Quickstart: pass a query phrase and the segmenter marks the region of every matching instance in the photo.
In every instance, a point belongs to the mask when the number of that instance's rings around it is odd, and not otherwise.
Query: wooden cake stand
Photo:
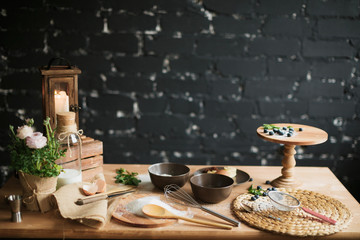
[[[294,157],[296,153],[295,146],[314,145],[324,143],[328,138],[328,134],[324,131],[318,128],[313,127],[305,125],[289,123],[276,123],[271,125],[282,127],[286,127],[291,126],[295,129],[293,136],[289,137],[285,135],[281,136],[277,134],[271,135],[264,133],[264,127],[262,126],[257,129],[258,136],[265,140],[276,143],[280,144],[284,144],[284,150],[283,152],[284,156],[282,160],[282,165],[283,167],[281,171],[282,175],[271,182],[271,185],[275,187],[280,187],[289,188],[301,186],[301,182],[297,181],[294,176],[296,161]],[[299,127],[303,129],[303,131],[299,131]]]

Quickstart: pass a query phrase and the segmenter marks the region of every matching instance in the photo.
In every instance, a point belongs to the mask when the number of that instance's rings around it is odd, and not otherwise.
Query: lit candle
[[[56,90],[54,95],[55,97],[55,115],[59,112],[69,112],[69,97],[66,93],[65,91],[60,91],[59,94]]]

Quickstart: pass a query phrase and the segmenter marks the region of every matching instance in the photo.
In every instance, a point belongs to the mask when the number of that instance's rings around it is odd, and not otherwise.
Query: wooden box
[[[92,138],[88,137],[82,136],[82,156],[81,154],[82,175],[83,181],[90,181],[95,175],[99,173],[103,173],[103,145],[102,141],[96,140]],[[64,163],[68,166],[71,166],[71,161],[78,157],[78,153],[72,146],[71,157],[69,149],[66,153],[66,156],[58,160],[57,163]]]

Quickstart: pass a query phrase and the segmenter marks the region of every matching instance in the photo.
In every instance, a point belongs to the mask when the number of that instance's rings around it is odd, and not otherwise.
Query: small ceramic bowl
[[[148,169],[148,170],[152,183],[157,187],[163,191],[165,186],[171,184],[175,184],[181,187],[185,185],[189,178],[190,169],[185,165],[176,163],[159,163],[151,165]]]
[[[222,201],[229,197],[232,190],[234,184],[234,180],[228,176],[217,174],[210,174],[204,173],[193,176],[190,180],[192,191],[195,197],[200,200],[207,203],[217,203]]]

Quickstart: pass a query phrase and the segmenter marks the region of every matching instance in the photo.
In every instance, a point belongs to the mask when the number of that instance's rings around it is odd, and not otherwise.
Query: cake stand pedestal
[[[328,138],[328,134],[324,131],[318,128],[310,126],[298,124],[286,123],[276,123],[271,125],[281,127],[285,127],[292,126],[295,130],[293,136],[289,137],[285,135],[281,136],[276,134],[270,136],[268,133],[264,133],[264,127],[262,126],[257,129],[258,136],[264,140],[284,145],[284,150],[283,152],[284,156],[282,160],[282,165],[283,167],[281,171],[282,175],[271,182],[271,185],[275,187],[294,188],[299,186],[303,184],[294,177],[296,162],[294,155],[296,154],[295,147],[297,146],[314,145],[324,143]],[[303,131],[299,131],[299,127],[303,129]]]

